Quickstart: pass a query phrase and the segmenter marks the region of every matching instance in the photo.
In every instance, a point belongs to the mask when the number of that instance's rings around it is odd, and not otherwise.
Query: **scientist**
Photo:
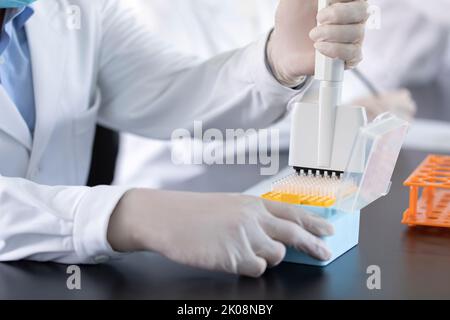
[[[0,120],[0,262],[24,259],[68,263],[99,263],[126,252],[145,250],[157,252],[175,261],[198,267],[253,276],[260,276],[267,267],[278,264],[283,258],[287,244],[323,260],[330,258],[330,253],[319,237],[333,233],[332,227],[324,221],[291,206],[264,201],[253,197],[231,194],[199,194],[104,186],[85,188],[96,122],[116,130],[127,131],[152,138],[169,138],[173,130],[192,126],[195,120],[202,120],[205,127],[224,129],[232,127],[264,127],[283,115],[290,98],[303,93],[314,70],[315,48],[329,56],[345,60],[348,67],[354,67],[361,59],[361,45],[367,13],[366,1],[337,0],[317,15],[320,27],[316,26],[317,0],[281,0],[274,30],[267,38],[203,63],[178,53],[138,22],[122,0],[21,0],[0,0],[1,35],[0,44],[0,105],[2,109]],[[81,14],[80,25],[69,23],[68,11]]]
[[[131,0],[132,6],[139,11],[139,15],[145,19],[145,23],[155,32],[167,39],[178,51],[191,55],[197,56],[205,60],[224,52],[244,46],[272,28],[278,0],[232,0],[222,1],[200,0]],[[217,179],[211,179],[218,166],[197,165],[191,164],[177,165],[172,162],[172,141],[153,140],[123,132],[120,136],[120,145],[114,177],[114,184],[177,190],[202,191],[207,190],[215,192],[233,190],[243,190],[242,179],[238,178],[240,171],[231,167],[221,166],[220,170],[228,170],[224,174],[232,178],[213,183]],[[223,149],[223,144],[216,142],[216,150]],[[196,141],[188,141],[185,146],[187,150],[189,143],[200,143]],[[194,156],[191,152],[187,151],[186,156]],[[224,152],[217,150],[217,155]],[[208,147],[212,147],[211,142]]]

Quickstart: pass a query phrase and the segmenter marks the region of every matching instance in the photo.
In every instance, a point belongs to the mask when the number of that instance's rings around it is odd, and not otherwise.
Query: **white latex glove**
[[[367,1],[357,0],[333,0],[333,4],[317,13],[318,0],[281,0],[276,15],[275,28],[268,43],[268,60],[275,75],[280,82],[286,85],[295,85],[303,75],[313,75],[315,64],[315,49],[327,56],[344,60],[348,68],[356,66],[362,59],[362,43],[365,32],[365,23],[369,17]],[[317,26],[318,21],[321,25]]]
[[[383,92],[381,95],[377,97],[371,96],[358,99],[351,104],[365,107],[370,120],[372,120],[382,113],[390,112],[407,121],[412,121],[417,111],[417,106],[411,95],[410,91],[406,89]]]
[[[309,214],[297,207],[263,200],[255,197],[233,194],[209,194],[157,191],[140,189],[128,192],[120,202],[111,218],[108,231],[108,240],[114,249],[122,252],[148,250],[159,253],[177,262],[196,267],[255,277],[260,276],[268,266],[274,266],[280,263],[284,257],[286,250],[284,245],[288,245],[322,260],[328,260],[332,255],[319,237],[332,235],[333,227],[325,220]]]

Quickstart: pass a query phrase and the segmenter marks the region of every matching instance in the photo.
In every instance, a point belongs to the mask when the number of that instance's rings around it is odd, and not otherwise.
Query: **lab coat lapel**
[[[34,134],[34,140],[30,163],[30,170],[36,166],[40,160],[48,144],[57,120],[59,104],[64,76],[66,57],[66,50],[65,39],[63,33],[65,27],[64,8],[61,8],[57,1],[36,2],[34,7],[35,12],[27,24],[27,34],[31,57],[36,108],[36,126]]]
[[[32,143],[32,139],[31,134],[25,122],[19,112],[16,106],[10,98],[5,90],[3,86],[0,85],[0,104],[1,108],[0,125],[0,130],[2,130],[26,147],[27,149],[31,151]]]

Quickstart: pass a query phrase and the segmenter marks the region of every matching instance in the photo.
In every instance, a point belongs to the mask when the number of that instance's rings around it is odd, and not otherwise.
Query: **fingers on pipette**
[[[346,60],[346,64],[345,65],[346,69],[352,69],[356,68],[363,59],[362,54],[361,52],[361,54],[352,59],[348,60]]]
[[[317,22],[320,24],[336,24],[340,25],[349,24],[355,24],[364,23],[369,18],[368,5],[367,1],[350,1],[346,2],[340,2],[334,3],[326,8],[319,11],[317,15]]]
[[[364,40],[365,30],[364,24],[353,24],[351,25],[324,25],[318,26],[311,31],[309,37],[315,42],[323,42],[346,43],[360,43]]]
[[[296,207],[291,205],[278,202],[271,201],[265,200],[264,204],[269,212],[276,217],[296,223],[299,226],[306,229],[306,230],[319,237],[330,236],[334,234],[334,230],[333,226],[324,219],[314,215],[310,214],[301,208]]]
[[[270,237],[287,245],[305,253],[319,260],[326,261],[330,259],[332,255],[324,241],[318,238],[296,224],[292,222],[273,217],[273,218],[265,222],[265,227],[267,232]]]
[[[357,43],[357,44],[350,43],[352,44],[335,43],[327,42],[317,42],[313,45],[317,50],[326,56],[343,60],[346,62],[346,68],[352,68],[359,64],[362,60],[362,53],[361,44]]]

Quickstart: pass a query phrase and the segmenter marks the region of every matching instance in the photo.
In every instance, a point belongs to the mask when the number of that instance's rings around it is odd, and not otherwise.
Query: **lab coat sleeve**
[[[278,83],[267,67],[265,51],[267,37],[244,48],[222,54],[207,61],[201,61],[195,58],[180,54],[137,20],[132,11],[125,8],[122,1],[109,0],[104,2],[103,13],[102,36],[99,78],[99,85],[103,100],[99,116],[100,123],[117,130],[126,131],[152,138],[169,139],[173,130],[181,128],[192,129],[194,121],[202,121],[204,129],[213,128],[224,130],[230,128],[257,128],[266,127],[283,116],[290,100],[304,91],[287,88]]]
[[[83,187],[52,187],[39,185],[24,179],[0,177],[0,261],[30,260],[39,261],[53,261],[63,263],[91,263],[104,262],[107,258],[117,256],[110,246],[107,241],[107,229],[110,216],[117,203],[128,189],[121,187],[109,187],[102,186],[93,188]]]

